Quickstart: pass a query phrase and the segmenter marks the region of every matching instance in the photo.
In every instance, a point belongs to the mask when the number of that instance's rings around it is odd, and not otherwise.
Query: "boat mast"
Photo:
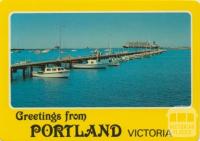
[[[112,54],[111,50],[112,52],[111,47],[111,41],[109,39],[108,44],[109,52],[110,56]]]
[[[61,58],[61,51],[62,39],[61,30],[61,26],[59,26],[59,61]]]
[[[111,46],[111,39],[112,35],[111,34],[109,35],[110,39],[108,41],[109,55],[110,54],[112,53]]]

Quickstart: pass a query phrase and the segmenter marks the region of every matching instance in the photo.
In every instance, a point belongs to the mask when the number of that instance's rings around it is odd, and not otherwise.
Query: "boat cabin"
[[[88,64],[97,64],[98,60],[88,60],[88,62],[87,60]]]
[[[52,68],[45,68],[45,72],[58,72],[66,70],[62,67],[54,67]]]

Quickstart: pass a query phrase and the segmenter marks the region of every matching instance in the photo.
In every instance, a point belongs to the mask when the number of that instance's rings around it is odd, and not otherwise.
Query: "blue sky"
[[[87,47],[94,48],[104,48],[108,47],[108,42],[110,42],[112,47],[121,47],[125,42],[135,40],[155,41],[162,46],[172,47],[185,46],[190,46],[191,42],[191,28],[191,16],[187,13],[39,13],[25,14],[20,13],[11,15],[11,48],[52,48],[56,45],[58,45],[59,39],[59,26],[62,30],[62,48],[83,48]]]

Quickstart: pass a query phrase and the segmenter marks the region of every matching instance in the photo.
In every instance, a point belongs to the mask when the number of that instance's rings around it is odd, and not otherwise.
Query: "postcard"
[[[1,56],[1,81],[2,91],[0,101],[0,141],[10,141],[45,140],[60,141],[64,140],[75,141],[100,141],[104,140],[131,141],[165,140],[196,141],[200,140],[199,124],[200,102],[199,75],[200,19],[200,1],[163,1],[159,0],[141,1],[112,1],[92,1],[88,0],[82,1],[43,1],[22,1],[0,0],[0,6]]]

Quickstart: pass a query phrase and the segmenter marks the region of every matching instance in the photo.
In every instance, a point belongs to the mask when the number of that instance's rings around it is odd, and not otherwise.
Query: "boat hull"
[[[51,78],[65,78],[69,77],[69,72],[62,72],[48,73],[43,73],[33,72],[32,75],[34,77],[38,77]]]
[[[73,64],[72,68],[73,67],[75,69],[105,69],[106,67],[106,65],[104,64]]]
[[[118,59],[113,59],[109,60],[108,66],[119,66],[120,64]]]

